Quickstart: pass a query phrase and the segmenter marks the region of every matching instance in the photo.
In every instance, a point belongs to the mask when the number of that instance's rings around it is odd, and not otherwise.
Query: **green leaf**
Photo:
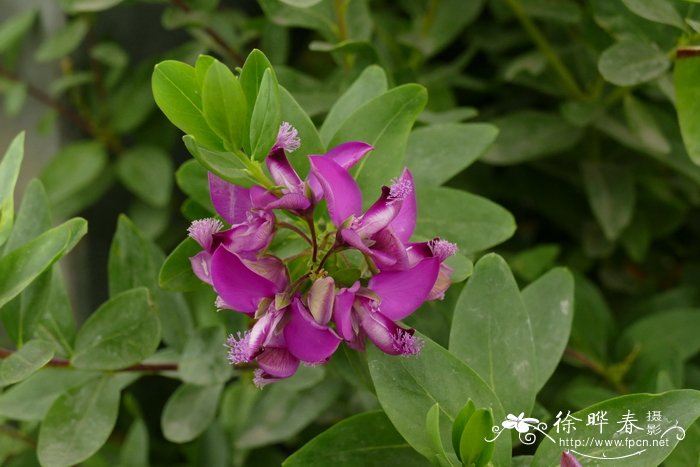
[[[415,23],[415,31],[412,35],[405,37],[404,42],[419,49],[425,56],[430,56],[440,51],[450,43],[463,31],[465,26],[470,23],[477,17],[485,2],[481,0],[473,0],[466,3],[460,0],[445,0],[428,5],[424,14]],[[459,15],[455,15],[455,11],[459,11]]]
[[[139,418],[134,421],[128,431],[120,452],[120,466],[125,467],[147,467],[149,464],[148,460],[149,454],[149,434],[144,420]]]
[[[676,27],[682,30],[686,30],[687,26],[677,9],[673,6],[673,2],[666,0],[621,0],[626,7],[639,16],[648,20]]]
[[[532,248],[521,251],[508,261],[514,274],[528,282],[534,281],[554,265],[554,263],[559,255],[561,250],[560,246],[555,244],[543,244]]]
[[[158,281],[160,286],[165,289],[175,291],[190,291],[202,287],[202,281],[194,275],[189,258],[194,256],[202,250],[200,245],[192,239],[188,237],[177,246],[166,259],[161,268]]]
[[[569,0],[521,0],[523,9],[528,15],[546,20],[558,21],[565,23],[577,23],[581,21],[582,12],[580,7],[575,1]]]
[[[389,465],[398,465],[410,467],[431,465],[411,447],[396,430],[382,411],[358,414],[337,423],[311,440],[284,461],[283,467],[324,467],[331,465],[338,467],[352,467],[360,465],[367,467],[383,467]]]
[[[452,426],[451,436],[453,448],[461,461],[461,456],[459,447],[460,445],[462,435],[469,420],[475,411],[476,410],[474,402],[470,399],[460,411],[457,415]]]
[[[203,386],[226,382],[232,375],[232,368],[226,357],[226,350],[224,346],[226,342],[226,336],[223,328],[217,326],[200,329],[190,335],[182,353],[177,373],[183,382]]]
[[[487,153],[482,157],[483,161],[498,165],[509,165],[537,159],[567,151],[576,145],[582,134],[581,129],[569,124],[558,115],[530,110],[511,113],[504,117],[491,122],[500,130],[495,143]]]
[[[633,217],[636,195],[634,175],[629,169],[608,163],[590,161],[582,164],[582,175],[591,208],[605,235],[608,240],[615,240],[629,224]]]
[[[0,53],[4,52],[22,38],[27,33],[34,23],[37,15],[37,9],[27,9],[19,13],[8,18],[0,24]]]
[[[472,276],[462,292],[456,305],[450,337],[450,351],[461,359],[482,377],[498,396],[507,413],[518,413],[530,411],[534,403],[537,382],[534,340],[530,320],[516,283],[505,261],[494,253],[485,256],[476,263]],[[475,400],[476,407],[484,406]]]
[[[658,77],[666,71],[670,65],[668,58],[653,44],[639,40],[628,39],[617,43],[605,50],[600,56],[598,63],[598,68],[602,76],[609,82],[619,86],[631,86],[646,82]]]
[[[300,147],[294,152],[294,156],[290,158],[290,162],[302,179],[308,174],[309,168],[308,160],[305,156],[311,154],[324,154],[325,148],[320,139],[319,134],[314,124],[306,113],[286,88],[280,87],[280,94],[281,116],[282,120],[288,122],[294,126],[298,133],[301,143]]]
[[[398,431],[411,446],[429,459],[433,452],[430,439],[424,427],[427,412],[437,401],[444,416],[441,416],[441,432],[444,446],[450,445],[450,426],[468,399],[472,399],[478,407],[491,407],[498,421],[505,415],[495,394],[474,371],[453,355],[424,336],[424,345],[419,355],[415,357],[398,357],[385,354],[372,346],[368,348],[367,356],[370,371],[379,401],[386,414]],[[502,436],[496,442],[494,465],[508,465],[510,461],[511,446],[509,437]]]
[[[631,434],[615,434],[623,426],[617,423],[629,412],[637,416],[635,425],[645,428],[647,414],[651,411],[660,411],[662,415],[661,429],[665,430],[676,424],[682,429],[687,429],[700,415],[700,392],[693,390],[678,390],[656,395],[646,394],[636,394],[619,397],[599,403],[572,414],[583,422],[576,422],[576,430],[569,433],[557,434],[555,429],[548,434],[556,440],[563,438],[583,441],[593,438],[605,440],[616,439],[628,439],[633,443],[651,442],[653,438],[659,440],[659,435],[654,436],[648,435],[646,429],[636,430]],[[679,441],[680,429],[673,429],[661,439],[669,441],[666,445],[646,448],[630,448],[623,444],[619,446],[587,448],[578,448],[578,459],[586,465],[599,465],[598,460],[585,458],[581,454],[606,458],[617,467],[647,466],[658,465],[668,456]],[[530,467],[548,467],[558,462],[562,450],[558,443],[546,439],[541,442]],[[601,436],[599,425],[586,425],[587,415],[599,411],[607,411],[608,425],[603,425],[603,432]]]
[[[329,111],[321,127],[320,134],[323,143],[327,145],[346,119],[356,110],[365,103],[383,94],[387,91],[387,78],[383,68],[373,65],[366,68],[352,84],[335,102]]]
[[[248,114],[246,99],[241,84],[227,66],[218,61],[214,61],[208,68],[203,82],[202,93],[203,112],[208,124],[225,143],[232,149],[237,150],[242,146],[242,135],[245,128]]]
[[[583,275],[575,274],[575,311],[570,340],[570,345],[575,349],[599,361],[606,361],[608,353],[608,342],[614,332],[614,323],[611,312],[606,303],[602,294],[594,284]]]
[[[537,392],[542,388],[557,367],[569,339],[574,313],[574,278],[566,268],[557,268],[552,270],[522,290],[522,298],[528,313],[534,339],[535,361],[537,370],[536,386]]]
[[[185,133],[191,135],[197,139],[200,144],[212,149],[222,149],[223,145],[220,138],[211,130],[204,117],[201,98],[196,80],[194,68],[182,62],[168,60],[160,63],[155,67],[152,78],[152,86],[153,98],[160,109],[173,124]]]
[[[114,376],[105,375],[66,392],[53,403],[41,425],[39,433],[37,452],[41,464],[48,467],[69,466],[79,463],[91,456],[106,442],[114,427],[118,414],[120,395],[120,381]]]
[[[87,223],[84,219],[74,218],[46,232],[0,259],[0,307],[16,296],[44,271],[72,249],[87,231]]]
[[[105,183],[99,180],[108,165],[108,154],[102,145],[94,141],[84,141],[64,146],[50,161],[41,173],[40,178],[46,190],[52,208],[60,208],[70,203],[73,199],[81,197],[84,190],[88,189],[95,183]]]
[[[36,339],[28,342],[7,358],[0,363],[0,384],[2,386],[16,383],[25,379],[41,368],[53,358],[54,354],[54,346],[49,342],[42,340]]]
[[[410,84],[397,87],[367,102],[350,115],[336,132],[328,146],[332,147],[347,141],[363,141],[374,146],[374,151],[361,161],[355,172],[360,187],[365,195],[364,200],[365,207],[371,204],[379,192],[379,187],[387,183],[393,177],[398,176],[404,165],[404,155],[409,133],[413,124],[427,102],[427,93],[424,87],[414,84]]]
[[[418,185],[440,186],[469,166],[490,147],[496,138],[498,131],[494,125],[478,123],[468,124],[448,123],[423,127],[413,131],[409,137],[406,155],[406,163],[411,170]]]
[[[193,200],[213,214],[215,213],[210,197],[207,170],[196,160],[188,160],[181,165],[175,174],[177,184],[182,191]]]
[[[211,424],[214,419],[223,385],[219,384],[211,386],[199,386],[188,384],[182,384],[171,396],[166,403],[161,416],[161,427],[163,434],[167,440],[177,443],[183,443],[188,442],[196,438]]]
[[[285,381],[277,382],[266,388],[261,396],[257,400],[235,441],[237,447],[243,449],[253,448],[283,441],[297,434],[330,408],[337,400],[343,387],[340,381],[334,378],[328,378],[319,382],[325,372],[318,369],[308,369],[300,368],[293,377]]]
[[[186,147],[192,156],[204,167],[219,177],[229,182],[239,186],[248,187],[252,186],[256,183],[249,177],[247,170],[235,154],[228,152],[221,152],[209,150],[199,145],[195,138],[190,135],[184,135],[183,140]]]
[[[111,296],[136,287],[148,287],[151,296],[161,312],[159,317],[162,325],[163,340],[170,346],[181,350],[193,326],[191,314],[182,296],[161,290],[158,286],[158,271],[164,260],[164,255],[153,243],[145,239],[138,229],[127,217],[122,215],[119,219],[116,232],[111,247],[108,267],[109,271],[109,288]]]
[[[697,85],[698,77],[700,73],[700,55],[695,48],[679,49],[674,69],[675,101],[683,141],[691,160],[696,164],[700,166],[700,90]]]
[[[39,62],[44,62],[59,59],[73,52],[81,43],[87,34],[89,27],[87,19],[80,17],[68,23],[65,27],[43,41],[34,55],[35,60]]]
[[[464,465],[468,466],[473,464],[477,467],[483,467],[487,465],[491,458],[495,444],[486,440],[491,438],[493,434],[492,429],[494,422],[493,417],[490,410],[484,409],[477,409],[469,419],[465,427],[460,440],[460,457]]]
[[[91,12],[102,11],[113,7],[123,2],[125,0],[59,0],[62,9],[66,12],[72,14],[86,12]]]
[[[639,143],[646,147],[649,151],[655,151],[661,154],[668,154],[672,151],[670,143],[659,126],[653,114],[647,106],[641,101],[627,94],[624,99],[624,106],[625,114],[628,124],[639,139]]]
[[[154,207],[165,207],[169,202],[172,190],[172,178],[173,166],[169,156],[164,150],[156,146],[143,146],[134,147],[121,154],[116,166],[117,173],[123,185],[142,200]]]
[[[439,466],[452,467],[453,465],[448,459],[442,443],[440,425],[440,410],[439,403],[435,403],[428,411],[425,424],[428,436],[431,442],[434,454],[433,455],[433,462]]]
[[[154,353],[160,341],[160,325],[154,306],[150,301],[147,289],[138,288],[118,294],[103,304],[89,317],[76,336],[75,349],[71,362],[76,368],[87,369],[114,370],[124,368],[138,363]]]
[[[3,307],[0,313],[5,330],[9,337],[19,346],[36,333],[41,333],[44,338],[55,342],[67,352],[70,348],[70,342],[75,332],[75,325],[72,310],[61,277],[60,270],[55,266],[43,273],[18,296]],[[51,227],[51,222],[47,197],[42,185],[38,180],[32,179],[26,188],[13,230],[6,244],[6,251],[12,251],[32,240]]]
[[[41,421],[55,400],[68,390],[82,385],[88,381],[98,377],[99,373],[77,370],[70,368],[43,368],[27,379],[11,387],[0,395],[0,415],[11,419],[25,421]]]
[[[24,133],[22,132],[15,137],[8,147],[0,163],[0,246],[3,245],[10,235],[14,220],[14,189],[19,173],[24,153]]]
[[[280,96],[279,85],[272,69],[266,69],[263,76],[250,120],[250,146],[251,150],[250,155],[252,159],[259,160],[263,160],[270,151],[276,140],[281,118]]]
[[[321,2],[323,0],[280,0],[281,2],[294,7],[303,8],[307,8],[315,5]]]
[[[253,110],[259,91],[265,71],[268,69],[272,70],[272,66],[264,53],[257,49],[253,49],[247,58],[241,70],[240,79],[240,83],[244,92],[248,106],[248,116],[252,115]]]
[[[4,107],[6,115],[12,117],[16,117],[21,112],[27,97],[28,88],[26,84],[22,83],[15,83],[6,90],[5,93]]]
[[[483,250],[498,244],[511,237],[515,230],[515,222],[511,214],[500,206],[484,198],[451,188],[435,187],[423,188],[419,186],[417,190],[418,208],[419,215],[417,221],[416,234],[428,239],[439,236],[457,244],[462,254],[468,254]],[[460,216],[454,216],[454,206],[460,206]]]

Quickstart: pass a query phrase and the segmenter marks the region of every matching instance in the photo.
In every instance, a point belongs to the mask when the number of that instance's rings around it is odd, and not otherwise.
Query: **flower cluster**
[[[379,197],[364,213],[360,189],[348,171],[374,148],[364,142],[350,142],[334,147],[325,154],[308,156],[311,172],[303,181],[286,156],[301,145],[296,130],[287,123],[282,123],[276,143],[265,161],[275,185],[271,190],[256,186],[242,189],[209,173],[210,193],[214,208],[229,228],[217,219],[196,220],[189,228],[189,234],[204,250],[191,258],[193,272],[217,292],[216,307],[244,313],[255,319],[251,329],[228,338],[229,358],[233,365],[255,361],[257,367],[255,381],[259,386],[293,375],[301,362],[311,365],[326,363],[342,342],[357,350],[363,350],[367,338],[384,352],[394,355],[414,355],[420,351],[421,342],[412,331],[396,323],[415,311],[424,301],[442,298],[450,283],[451,268],[443,262],[456,252],[456,246],[438,238],[422,243],[410,243],[416,223],[416,200],[412,175],[407,168],[390,186],[383,186]],[[275,255],[274,251],[285,250],[274,243],[283,229],[306,242],[300,251]],[[328,217],[316,212],[323,200]]]

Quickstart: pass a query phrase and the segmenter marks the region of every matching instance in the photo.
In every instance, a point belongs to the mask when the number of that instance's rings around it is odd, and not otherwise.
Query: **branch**
[[[579,99],[585,98],[585,95],[569,70],[561,60],[552,46],[534,22],[528,16],[524,10],[519,0],[506,0],[515,15],[532,40],[544,55],[560,78],[562,83],[572,97]]]
[[[6,69],[0,65],[0,76],[8,80],[18,83],[22,83],[27,87],[27,91],[30,96],[47,106],[54,109],[80,129],[103,143],[116,155],[124,151],[120,141],[112,135],[103,133],[93,122],[84,118],[76,111],[71,107],[46,93],[32,84],[25,81],[11,71]]]
[[[245,58],[239,54],[236,50],[225,41],[221,35],[210,27],[206,26],[201,28],[217,45],[221,47],[233,62],[239,64],[244,64]],[[184,12],[192,12],[191,8],[182,0],[171,0],[172,4]]]

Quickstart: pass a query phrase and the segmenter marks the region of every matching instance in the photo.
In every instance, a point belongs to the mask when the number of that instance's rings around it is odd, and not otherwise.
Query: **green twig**
[[[585,99],[585,95],[574,78],[572,74],[560,58],[545,36],[527,14],[523,8],[519,0],[506,0],[515,15],[530,37],[544,55],[552,67],[559,77],[563,85],[571,96],[577,99]]]

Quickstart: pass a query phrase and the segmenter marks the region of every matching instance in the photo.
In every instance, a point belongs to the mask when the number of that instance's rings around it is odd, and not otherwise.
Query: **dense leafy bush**
[[[0,370],[0,458],[8,465],[340,465],[644,465],[691,466],[700,461],[700,307],[699,278],[700,122],[700,6],[692,0],[266,0],[239,2],[208,0],[63,0],[2,7],[0,82],[7,124],[39,119],[37,127],[4,142],[0,170],[0,317],[3,329]],[[60,150],[37,172],[24,140],[50,134],[60,141]],[[600,440],[623,440],[624,444],[596,445]]]

